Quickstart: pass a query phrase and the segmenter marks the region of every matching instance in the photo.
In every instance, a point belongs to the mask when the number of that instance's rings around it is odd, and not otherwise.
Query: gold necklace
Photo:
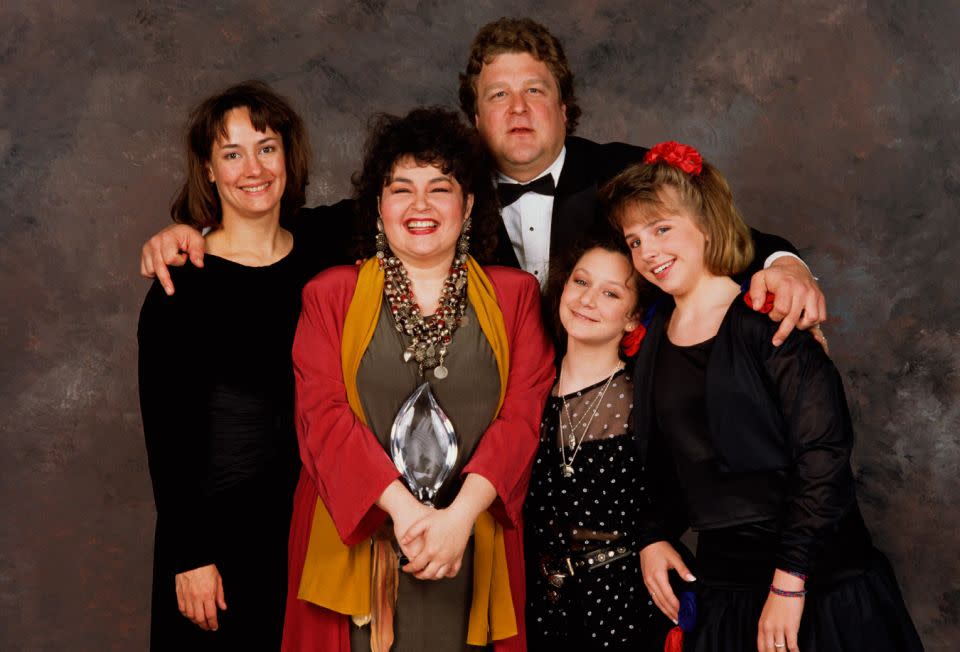
[[[558,409],[558,418],[560,433],[561,470],[564,476],[568,478],[575,474],[573,463],[580,449],[591,424],[597,413],[601,402],[614,377],[623,367],[623,363],[619,361],[606,381],[602,389],[577,423],[573,423],[565,396],[561,394],[562,410]],[[569,429],[568,439],[564,439],[563,433],[564,427],[563,418],[565,412]],[[587,420],[578,438],[575,431],[582,424]],[[568,462],[566,456],[566,447],[572,448],[572,452]],[[562,384],[562,364],[558,381],[558,391]]]

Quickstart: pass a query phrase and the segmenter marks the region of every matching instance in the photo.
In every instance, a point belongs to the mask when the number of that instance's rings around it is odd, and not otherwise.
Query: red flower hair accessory
[[[695,176],[701,173],[703,165],[703,158],[695,148],[673,141],[667,141],[656,145],[647,151],[643,159],[643,163],[650,164],[661,162],[679,169],[688,174]]]
[[[646,329],[642,324],[638,324],[636,328],[626,333],[622,338],[620,344],[620,349],[626,358],[633,357],[638,351],[641,343],[646,333]]]

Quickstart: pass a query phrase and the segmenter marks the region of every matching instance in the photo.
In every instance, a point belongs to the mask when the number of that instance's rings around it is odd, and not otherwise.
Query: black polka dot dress
[[[613,377],[569,395],[548,398],[541,426],[541,439],[526,504],[527,616],[529,650],[662,650],[664,635],[671,625],[652,603],[640,576],[636,528],[644,497],[641,469],[628,426],[633,394],[632,380],[628,371],[620,370]],[[569,575],[565,558],[582,559],[585,552],[623,548],[633,553],[612,563],[576,570],[557,587],[547,577],[559,571]],[[573,475],[563,472],[564,463],[573,468]],[[558,444],[566,442],[563,456]]]

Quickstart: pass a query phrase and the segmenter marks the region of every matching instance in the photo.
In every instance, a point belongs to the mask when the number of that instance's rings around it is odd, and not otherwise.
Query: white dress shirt
[[[536,276],[542,286],[545,285],[549,268],[552,216],[554,197],[528,191],[516,201],[502,209],[502,217],[514,251],[522,269]],[[555,188],[558,183],[566,152],[565,146],[556,159],[538,178],[552,174]],[[497,181],[503,183],[520,183],[516,180],[498,172]]]

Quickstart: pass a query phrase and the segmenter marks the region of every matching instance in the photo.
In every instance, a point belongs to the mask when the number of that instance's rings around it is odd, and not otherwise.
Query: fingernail
[[[686,581],[691,582],[696,581],[696,577],[694,575],[690,574],[689,573],[686,577]]]
[[[673,625],[678,625],[678,620],[676,619],[672,619],[672,622],[675,624]]]

